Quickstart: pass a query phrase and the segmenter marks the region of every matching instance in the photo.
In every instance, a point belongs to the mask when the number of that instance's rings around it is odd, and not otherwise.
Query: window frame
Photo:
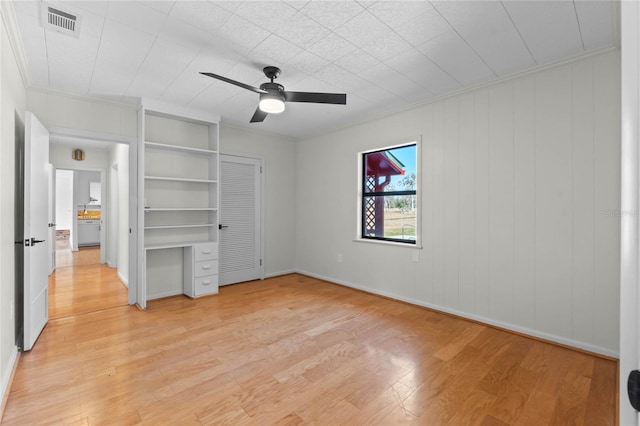
[[[358,170],[357,183],[358,187],[357,208],[357,235],[354,241],[360,242],[375,243],[410,248],[422,248],[421,241],[421,196],[420,192],[421,186],[421,137],[403,138],[403,142],[364,151],[358,152]],[[415,195],[416,199],[415,210],[416,208],[416,221],[415,240],[396,238],[369,236],[365,235],[366,218],[365,205],[365,198],[373,196],[397,196],[400,195]],[[365,192],[366,179],[365,156],[372,153],[380,152],[415,145],[416,179],[415,191],[410,190],[379,192]]]

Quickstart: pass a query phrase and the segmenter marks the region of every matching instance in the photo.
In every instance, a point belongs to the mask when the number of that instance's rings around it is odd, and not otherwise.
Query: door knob
[[[219,229],[227,228],[230,226],[226,225],[223,225],[219,224]]]
[[[628,390],[628,395],[630,402],[632,406],[636,411],[640,410],[640,370],[634,370],[629,373],[627,386]]]
[[[29,246],[34,246],[35,244],[45,242],[45,240],[38,240],[32,237],[31,237]]]

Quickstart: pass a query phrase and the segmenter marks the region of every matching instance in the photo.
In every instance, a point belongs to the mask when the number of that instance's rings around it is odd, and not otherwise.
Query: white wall
[[[71,156],[74,147],[66,144],[50,143],[49,161],[58,169],[83,170],[96,171],[106,169],[109,163],[109,154],[108,150],[102,147],[90,148],[86,147],[82,148],[85,153],[85,160],[81,161],[73,160]],[[88,185],[86,189],[87,198],[88,200]]]
[[[107,191],[110,197],[109,204],[103,209],[103,213],[108,219],[108,226],[105,232],[106,261],[110,268],[117,268],[117,261],[119,218],[118,214],[120,198],[119,192],[117,162],[116,156],[117,152],[117,145],[114,144],[109,151],[109,166],[106,171]]]
[[[56,229],[60,230],[67,229],[71,230],[73,225],[72,218],[75,213],[75,210],[73,206],[73,172],[69,170],[56,170],[56,215],[55,219],[56,225]]]
[[[492,323],[605,354],[618,354],[620,191],[619,52],[611,52],[540,71],[460,94],[374,121],[300,142],[297,148],[297,267],[301,272]],[[400,142],[411,135],[422,135],[422,246],[417,263],[412,261],[413,249],[356,241],[357,152]],[[337,263],[337,254],[343,254],[343,263]]]
[[[266,276],[273,276],[295,271],[295,213],[296,209],[295,190],[296,186],[295,149],[295,144],[292,139],[255,132],[226,125],[222,125],[220,129],[220,152],[227,154],[244,154],[248,156],[255,156],[264,158],[263,166],[265,185],[265,270]]]
[[[101,177],[100,175],[100,171],[75,171],[73,175],[77,177],[77,185],[74,185],[74,191],[75,213],[86,205],[87,210],[99,210],[101,206],[95,205],[89,205],[90,198],[89,191],[90,182],[100,182]]]
[[[6,10],[11,8],[7,5],[0,5],[0,131],[0,225],[0,283],[0,401],[4,398],[11,372],[17,356],[17,349],[15,345],[15,321],[12,308],[15,300],[14,283],[15,279],[14,252],[14,208],[15,204],[14,189],[15,184],[14,171],[15,114],[24,122],[25,100],[24,82],[21,78],[13,50],[9,42],[5,17]]]
[[[27,92],[27,109],[33,112],[47,128],[58,127],[113,135],[137,137],[137,124],[136,105],[132,105],[54,92],[44,91],[39,89],[29,88]]]
[[[118,227],[116,232],[117,260],[116,259],[119,279],[126,285],[128,285],[129,277],[129,181],[129,145],[119,144],[115,148],[115,152],[114,161],[117,166],[117,192],[118,196],[117,201],[117,223]]]

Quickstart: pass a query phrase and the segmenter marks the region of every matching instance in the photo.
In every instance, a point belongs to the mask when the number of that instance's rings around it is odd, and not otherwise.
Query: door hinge
[[[260,266],[262,266],[262,259],[260,259]]]
[[[261,165],[260,168],[260,173],[263,173],[263,169]]]
[[[632,406],[636,411],[640,411],[640,370],[634,370],[629,373],[627,386],[628,394],[629,399]]]

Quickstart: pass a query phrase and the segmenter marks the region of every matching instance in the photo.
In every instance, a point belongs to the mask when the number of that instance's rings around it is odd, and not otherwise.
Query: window
[[[417,173],[417,143],[411,144],[362,153],[361,163],[362,167],[361,196],[361,238],[397,242],[416,245],[418,233]]]

